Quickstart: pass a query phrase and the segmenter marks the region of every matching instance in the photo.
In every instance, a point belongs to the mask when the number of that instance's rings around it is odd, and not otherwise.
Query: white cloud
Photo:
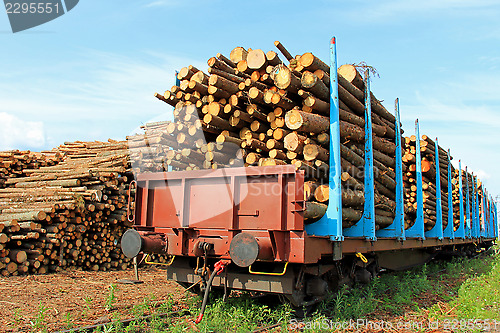
[[[467,167],[469,171],[478,176],[491,194],[500,193],[500,179],[496,173],[500,160],[500,156],[497,152],[497,146],[500,141],[500,98],[496,92],[500,90],[500,81],[495,73],[476,73],[472,72],[443,80],[430,81],[427,86],[414,93],[415,98],[406,98],[413,101],[411,105],[405,105],[403,99],[401,103],[402,117],[406,135],[414,134],[414,120],[418,117],[420,124],[420,134],[427,134],[433,138],[438,136],[440,145],[444,148],[450,148],[453,158],[453,165],[458,168],[459,159],[463,170]]]
[[[407,120],[418,118],[422,121],[443,122],[443,125],[448,125],[452,123],[462,123],[461,127],[469,127],[479,125],[500,127],[500,114],[491,107],[484,105],[468,105],[461,101],[457,101],[453,104],[448,104],[448,102],[440,99],[436,96],[430,96],[417,93],[417,104],[406,106],[403,112],[402,119]]]
[[[362,16],[364,22],[385,22],[389,19],[401,19],[409,15],[414,18],[422,18],[422,15],[428,16],[448,14],[462,14],[470,16],[476,15],[493,15],[492,9],[498,8],[498,1],[492,0],[479,1],[471,0],[442,0],[438,1],[432,0],[411,0],[405,1],[388,0],[384,1],[358,1],[359,6],[356,7],[356,10],[349,11],[347,14],[358,19]]]
[[[500,64],[500,56],[488,56],[484,55],[479,57],[478,60],[481,64],[484,64],[491,67],[488,68],[492,69],[496,69],[498,67],[496,66]]]
[[[440,79],[429,80],[427,84],[414,92],[413,96],[409,97],[413,104],[405,105],[404,99],[401,100],[402,108],[402,119],[407,120],[418,118],[423,121],[438,123],[444,128],[452,126],[461,136],[473,133],[475,137],[487,134],[486,132],[477,130],[494,130],[495,134],[499,135],[500,123],[500,114],[498,110],[500,103],[500,97],[498,93],[500,89],[500,80],[497,72],[485,72],[482,68],[478,68],[482,72],[474,72],[470,71],[465,73],[444,76]]]
[[[4,112],[0,112],[0,123],[2,129],[0,133],[0,150],[20,149],[38,149],[44,146],[45,144],[44,124],[40,121],[31,121],[19,118],[11,114]]]
[[[479,170],[476,170],[475,175],[479,177],[478,178],[483,180],[490,179],[491,177],[491,175],[487,172],[481,169],[477,169]]]
[[[47,139],[40,145],[38,138],[25,137],[25,145],[47,149],[57,146],[65,141],[82,140],[105,140],[109,138],[123,139],[136,127],[156,117],[167,118],[172,108],[154,97],[154,92],[162,93],[175,84],[175,70],[191,64],[201,69],[205,67],[202,62],[175,55],[167,55],[145,52],[133,58],[111,53],[97,52],[93,50],[83,50],[83,55],[67,63],[61,63],[55,68],[51,68],[32,74],[26,73],[15,80],[11,78],[0,82],[0,112],[14,114],[21,119],[28,119],[36,123],[44,122]],[[31,92],[28,97],[26,91]]]
[[[143,6],[147,8],[156,7],[160,7],[176,5],[177,3],[177,2],[169,0],[170,1],[163,0],[160,0],[156,1],[152,1]]]

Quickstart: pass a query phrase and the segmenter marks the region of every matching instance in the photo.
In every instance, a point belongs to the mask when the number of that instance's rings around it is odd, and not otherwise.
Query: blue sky
[[[375,94],[390,109],[396,96],[400,98],[404,127],[407,134],[413,134],[414,120],[420,118],[421,133],[439,138],[441,145],[451,149],[453,155],[480,176],[493,195],[500,195],[500,178],[496,173],[500,160],[498,149],[500,142],[500,7],[499,1],[443,0],[398,1],[394,0],[312,1],[262,1],[242,2],[161,0],[109,1],[82,0],[73,10],[58,19],[24,32],[12,34],[5,11],[0,16],[0,36],[3,51],[0,55],[0,149],[22,148],[36,150],[49,149],[66,141],[122,139],[146,121],[168,118],[169,107],[153,97],[153,92],[163,92],[174,84],[174,70],[190,64],[205,70],[207,59],[219,52],[228,55],[232,48],[240,46],[273,50],[273,40],[280,40],[293,55],[310,51],[327,61],[331,36],[337,36],[339,63],[366,62],[377,69],[381,76],[371,83]]]

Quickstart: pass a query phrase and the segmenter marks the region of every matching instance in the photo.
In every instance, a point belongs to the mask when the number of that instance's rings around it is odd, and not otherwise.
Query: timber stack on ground
[[[52,166],[58,164],[62,159],[62,154],[57,151],[48,151],[40,153],[28,151],[10,150],[12,151],[6,151],[0,152],[0,188],[6,187],[5,183],[7,179],[28,176],[23,170],[37,169],[41,167]]]
[[[57,148],[57,153],[65,157],[56,165],[22,170],[26,177],[9,178],[5,182],[6,188],[0,189],[0,273],[4,275],[58,271],[66,267],[77,266],[92,270],[106,270],[127,267],[128,263],[117,245],[122,233],[131,225],[127,222],[126,203],[128,183],[132,181],[126,142],[112,141],[108,142],[81,142],[67,143]]]
[[[196,170],[234,166],[274,165],[293,164],[296,168],[305,172],[306,224],[318,220],[325,213],[329,199],[328,186],[329,152],[329,115],[330,89],[329,66],[311,53],[293,56],[279,42],[275,42],[278,52],[237,47],[231,51],[229,57],[219,54],[209,59],[207,74],[192,66],[181,68],[178,74],[179,84],[161,94],[154,94],[158,99],[175,107],[173,121],[147,124],[143,127],[144,133],[128,137],[134,171]],[[361,218],[364,205],[364,121],[365,84],[357,68],[351,65],[343,65],[339,70],[340,127],[342,160],[342,178],[343,226],[348,227],[354,224]],[[387,227],[393,221],[395,206],[395,117],[371,94],[371,100],[373,120],[376,198],[376,229]]]

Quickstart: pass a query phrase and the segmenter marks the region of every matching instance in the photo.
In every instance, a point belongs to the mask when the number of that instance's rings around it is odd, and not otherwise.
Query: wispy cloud
[[[475,173],[478,177],[478,178],[483,180],[490,179],[492,175],[482,169],[477,169]]]
[[[31,121],[17,117],[14,115],[4,112],[0,112],[0,122],[2,129],[0,132],[0,150],[5,150],[17,148],[24,149],[41,149],[45,144],[44,124],[40,121]]]
[[[417,92],[416,104],[406,106],[402,117],[406,120],[414,119],[417,117],[422,120],[427,120],[435,122],[443,122],[444,124],[457,123],[461,123],[465,126],[482,126],[500,128],[500,113],[490,106],[473,105],[467,104],[462,101],[457,101],[451,105],[448,101],[441,100],[436,96],[423,95]]]
[[[16,123],[18,128],[30,129],[36,124],[45,131],[45,135],[36,135],[26,136],[22,142],[17,140],[4,140],[3,149],[15,148],[19,143],[32,147],[51,148],[65,141],[78,140],[104,140],[108,138],[123,139],[137,126],[159,116],[163,119],[170,116],[166,112],[171,112],[171,107],[155,98],[154,92],[162,93],[175,83],[174,71],[191,63],[201,69],[204,65],[198,61],[173,55],[163,55],[145,52],[133,58],[111,53],[107,53],[85,50],[84,56],[67,63],[58,64],[60,68],[51,68],[32,75],[28,73],[22,80],[12,81],[8,80],[0,82],[0,112],[7,115],[16,115],[19,120],[30,119],[27,123]],[[2,135],[7,132],[2,129]]]
[[[500,62],[500,56],[480,56],[478,59],[479,63],[488,66],[489,71],[490,70],[496,70],[499,68]],[[500,35],[497,37],[500,38]]]
[[[414,119],[418,118],[420,122],[420,134],[426,134],[432,137],[439,137],[439,141],[442,147],[451,149],[451,153],[454,158],[454,166],[458,168],[458,161],[462,160],[462,169],[466,166],[483,180],[485,185],[496,194],[500,190],[500,178],[495,176],[500,160],[500,154],[495,153],[500,142],[500,98],[496,92],[500,90],[500,82],[495,73],[476,73],[472,72],[444,80],[431,81],[424,89],[415,92],[412,104],[407,106],[403,101],[401,108],[404,128],[408,130],[404,135],[410,135],[414,133]]]
[[[160,7],[176,5],[179,3],[173,0],[158,0],[156,1],[150,1],[143,6],[147,8],[156,7]]]
[[[453,14],[482,15],[494,15],[493,8],[497,13],[499,9],[498,1],[492,0],[479,1],[471,0],[443,0],[439,1],[431,0],[414,0],[406,1],[388,0],[382,1],[356,1],[357,5],[354,10],[349,9],[347,14],[353,17],[361,18],[365,23],[374,22],[383,22],[388,19],[395,20],[411,17],[414,19],[420,19],[424,16],[442,15],[444,10],[447,15]]]

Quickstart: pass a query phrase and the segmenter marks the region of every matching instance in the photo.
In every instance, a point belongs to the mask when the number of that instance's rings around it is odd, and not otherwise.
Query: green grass
[[[110,284],[108,294],[105,301],[105,307],[106,311],[110,311],[114,306],[114,303],[115,305],[117,299],[115,293],[117,286],[116,284]]]
[[[292,312],[290,306],[286,304],[280,304],[269,306],[252,299],[249,294],[244,294],[238,297],[230,298],[225,302],[220,298],[212,299],[206,309],[203,320],[200,324],[194,325],[191,320],[173,315],[159,317],[154,315],[164,314],[175,310],[175,304],[172,299],[160,304],[151,297],[146,298],[141,304],[135,306],[130,311],[133,316],[139,317],[143,315],[152,314],[152,318],[148,322],[139,320],[125,327],[120,322],[110,323],[98,328],[95,332],[107,333],[122,332],[149,332],[153,333],[166,332],[179,332],[194,331],[194,326],[198,332],[248,332],[275,323],[281,323],[282,331],[287,331],[287,327],[292,317]],[[190,297],[187,301],[191,314],[187,317],[192,320],[198,316],[201,304],[201,297]],[[124,314],[123,319],[131,316]]]
[[[330,294],[307,321],[318,323],[327,321],[340,322],[360,319],[377,320],[390,320],[395,317],[404,318],[409,314],[415,315],[424,320],[438,320],[462,318],[472,318],[491,319],[500,318],[500,255],[483,255],[476,259],[456,258],[450,261],[438,261],[406,271],[383,274],[368,285],[351,288],[346,287],[336,294]],[[225,302],[219,298],[211,299],[208,305],[202,322],[195,326],[191,320],[197,317],[201,303],[201,297],[188,297],[183,302],[183,306],[188,308],[191,314],[183,317],[174,316],[154,317],[148,322],[138,321],[127,327],[111,323],[97,332],[184,332],[197,330],[201,332],[247,332],[276,323],[280,323],[282,332],[288,331],[290,321],[294,318],[290,306],[281,304],[267,305],[251,298],[249,294],[244,293],[240,296],[230,298]],[[140,304],[135,306],[126,317],[165,313],[180,308],[172,299],[158,301],[151,295]],[[317,327],[309,329],[305,331],[329,331]],[[111,289],[109,299],[113,298]],[[425,308],[424,303],[430,307]]]
[[[423,301],[427,298],[429,302],[451,302],[452,306],[457,306],[454,314],[461,318],[500,318],[500,257],[496,255],[482,255],[476,259],[455,258],[450,261],[438,261],[403,272],[395,272],[381,275],[368,285],[351,288],[346,287],[336,294],[331,294],[320,306],[310,321],[319,322],[326,319],[338,322],[361,319],[383,320],[395,316],[401,316],[407,313],[415,313],[433,318],[445,318],[436,315],[440,309],[439,305],[434,305],[427,309],[422,308]],[[488,285],[487,281],[495,281]]]
[[[481,320],[491,319],[500,320],[500,256],[496,253],[495,255],[484,257],[480,260],[474,260],[462,263],[462,267],[454,267],[456,274],[468,274],[469,278],[461,284],[457,292],[457,297],[452,300],[449,305],[450,309],[444,313],[442,309],[435,305],[429,309],[429,316],[436,319],[483,319]]]
[[[264,304],[260,304],[246,296],[230,299],[226,302],[219,298],[207,308],[203,320],[198,326],[201,332],[211,332],[215,331],[222,332],[246,332],[254,330],[261,327],[280,322],[286,327],[291,318],[291,309],[286,303],[271,307]]]
[[[427,277],[427,269],[425,265],[423,268],[417,269],[411,271],[389,274],[385,274],[373,280],[373,282],[365,286],[356,286],[351,289],[345,287],[337,294],[332,294],[322,303],[314,316],[319,319],[324,318],[329,318],[336,321],[344,321],[352,319],[365,318],[372,314],[379,313],[383,313],[387,315],[401,315],[408,309],[418,310],[418,304],[414,298],[421,293],[431,287],[431,283]]]
[[[46,313],[48,309],[47,307],[40,302],[38,308],[38,312],[36,317],[34,321],[30,322],[31,326],[32,329],[36,332],[47,332],[47,324],[45,321]]]

